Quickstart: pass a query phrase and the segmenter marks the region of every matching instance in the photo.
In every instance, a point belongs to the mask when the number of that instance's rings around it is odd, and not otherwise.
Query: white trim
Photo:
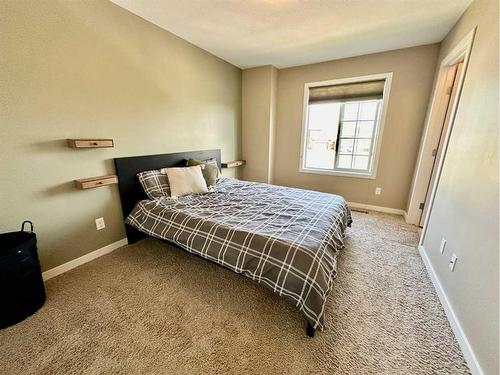
[[[374,179],[376,178],[383,133],[391,89],[393,72],[382,73],[370,75],[314,82],[304,84],[303,117],[301,135],[301,141],[299,163],[299,172],[318,174],[325,174],[358,178],[369,178]],[[382,103],[382,109],[379,121],[374,138],[372,170],[368,173],[356,173],[337,171],[332,170],[327,172],[321,171],[317,171],[312,168],[304,168],[304,162],[307,124],[308,120],[309,88],[313,87],[370,81],[385,79]]]
[[[93,260],[97,258],[107,254],[119,248],[128,244],[128,238],[124,238],[120,240],[105,246],[75,259],[46,271],[42,273],[43,280],[45,281],[57,276],[70,270]]]
[[[352,208],[362,209],[376,211],[386,213],[394,214],[404,216],[406,215],[405,211],[401,209],[392,208],[388,207],[378,206],[361,203],[353,202],[347,202],[349,207]]]
[[[449,300],[431,263],[423,246],[419,244],[418,249],[423,262],[427,270],[429,276],[433,284],[449,322],[461,349],[467,363],[472,374],[477,375],[485,375],[470,344]]]
[[[442,94],[446,89],[445,85],[447,69],[452,65],[459,61],[463,56],[464,60],[464,66],[462,70],[462,77],[458,80],[460,85],[466,73],[468,61],[476,29],[474,28],[466,35],[448,55],[443,58],[439,65],[434,89],[430,103],[420,143],[419,151],[410,192],[410,197],[408,207],[408,213],[406,221],[411,224],[418,225],[421,219],[422,211],[420,208],[420,203],[424,202],[428,187],[431,172],[434,164],[434,160],[430,161],[430,151],[437,140],[433,137],[438,137],[441,132],[437,133],[433,132],[437,120],[444,121],[439,117],[440,112],[444,117],[446,113],[442,113],[442,104],[441,102]],[[459,91],[457,98],[461,95]],[[440,128],[443,123],[439,123]]]
[[[452,104],[452,109],[450,113],[450,124],[448,127],[443,143],[443,150],[438,161],[437,170],[429,201],[429,207],[427,210],[424,220],[419,245],[423,245],[423,243],[437,190],[447,151],[448,146],[456,115],[464,81],[467,70],[476,29],[475,27],[467,36],[463,38],[461,42],[443,59],[442,66],[458,63],[463,57],[463,68],[458,83],[457,94]]]
[[[356,178],[375,179],[376,177],[371,174],[366,173],[348,172],[344,172],[339,170],[335,170],[316,168],[300,168],[299,173],[319,174],[328,175],[332,175],[344,177]]]
[[[441,66],[446,66],[453,65],[461,61],[461,59],[465,57],[467,58],[470,53],[475,35],[476,27],[474,27],[453,49],[442,61]],[[464,60],[464,65],[466,63]]]
[[[385,84],[383,93],[382,110],[380,117],[378,126],[376,128],[376,133],[373,140],[374,144],[373,148],[374,152],[373,157],[373,169],[372,174],[373,178],[376,178],[381,147],[384,128],[385,126],[386,116],[389,103],[393,72],[389,73],[382,74],[379,76],[385,76]]]
[[[388,77],[392,77],[392,71],[387,73],[381,73],[369,75],[343,78],[330,80],[326,80],[306,83],[306,88],[313,87],[317,87],[333,85],[337,85],[353,83],[361,82],[378,80],[387,79]]]

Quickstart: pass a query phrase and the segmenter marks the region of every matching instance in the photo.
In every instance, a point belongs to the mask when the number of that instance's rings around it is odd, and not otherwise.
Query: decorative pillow
[[[170,187],[170,195],[174,198],[190,194],[207,193],[208,191],[207,185],[203,177],[201,165],[182,168],[165,168],[160,171],[167,174]]]
[[[146,194],[150,199],[153,199],[164,196],[170,196],[170,192],[169,183],[167,175],[162,174],[160,170],[147,170],[149,171],[144,171],[137,174],[138,179]]]
[[[215,166],[217,169],[218,175],[217,173],[217,178],[218,180],[221,176],[222,178],[222,173],[218,165],[217,160],[216,158],[211,158],[209,159],[201,160],[202,163],[209,164]]]
[[[205,163],[201,161],[193,159],[188,159],[186,166],[189,167],[199,165],[201,166],[203,176],[209,189],[213,187],[216,184],[219,172],[217,165],[214,165],[210,163]]]

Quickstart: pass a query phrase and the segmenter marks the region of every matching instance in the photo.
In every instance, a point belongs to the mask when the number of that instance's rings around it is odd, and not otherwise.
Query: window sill
[[[376,179],[376,177],[375,173],[363,173],[347,172],[328,170],[323,169],[305,168],[300,168],[299,171],[301,173],[315,174],[330,175],[342,177],[358,178],[369,179]]]

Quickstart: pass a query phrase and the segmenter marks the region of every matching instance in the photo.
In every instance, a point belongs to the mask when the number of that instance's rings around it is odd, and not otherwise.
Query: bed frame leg
[[[146,237],[146,235],[130,225],[126,224],[125,226],[128,242],[128,244],[132,244]]]
[[[315,330],[312,325],[308,322],[307,323],[306,333],[307,335],[308,336],[312,338],[314,338],[315,332]]]

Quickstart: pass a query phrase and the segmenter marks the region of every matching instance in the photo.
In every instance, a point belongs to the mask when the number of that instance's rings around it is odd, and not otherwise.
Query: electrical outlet
[[[440,247],[440,253],[443,254],[445,249],[446,243],[446,239],[442,238],[441,244]]]
[[[102,218],[97,218],[95,221],[97,231],[98,230],[100,230],[105,228],[105,225],[104,218],[100,217]]]
[[[375,191],[375,195],[380,195],[382,191],[382,188],[380,187],[376,187]]]
[[[458,256],[457,258],[456,254],[453,254],[450,260],[449,265],[450,270],[453,272],[457,261],[458,260]]]

